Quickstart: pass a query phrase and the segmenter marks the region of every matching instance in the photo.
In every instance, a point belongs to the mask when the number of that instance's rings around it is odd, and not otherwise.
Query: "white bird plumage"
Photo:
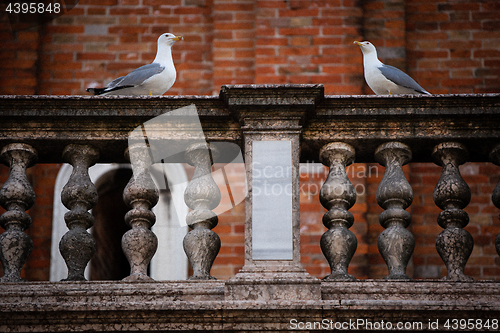
[[[173,61],[171,47],[176,41],[184,39],[182,36],[176,36],[170,33],[166,33],[161,35],[158,39],[157,53],[155,58],[151,64],[142,66],[134,70],[125,76],[116,79],[103,88],[88,88],[87,91],[97,95],[162,95],[172,87],[176,79],[176,70]]]
[[[392,66],[383,64],[378,58],[375,46],[368,41],[360,42],[355,41],[354,43],[360,47],[363,54],[364,76],[368,86],[372,89],[375,94],[380,95],[405,94],[431,94],[424,89],[413,79],[402,71]]]

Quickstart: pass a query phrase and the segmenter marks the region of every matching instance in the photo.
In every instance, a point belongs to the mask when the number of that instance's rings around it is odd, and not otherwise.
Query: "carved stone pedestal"
[[[242,270],[233,278],[225,283],[225,297],[229,300],[285,300],[289,301],[304,300],[321,300],[320,280],[309,275],[300,265],[300,227],[299,204],[300,190],[299,186],[300,138],[307,114],[323,93],[323,87],[314,85],[300,85],[296,86],[286,86],[271,93],[267,86],[226,86],[221,94],[231,110],[238,118],[243,134],[246,173],[248,190],[245,206],[245,264]],[[251,100],[258,100],[262,103],[256,106]]]

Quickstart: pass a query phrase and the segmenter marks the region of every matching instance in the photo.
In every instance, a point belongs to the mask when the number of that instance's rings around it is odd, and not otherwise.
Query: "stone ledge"
[[[491,319],[500,319],[500,283],[484,281],[465,283],[453,283],[432,281],[394,282],[374,280],[352,282],[321,282],[322,300],[272,300],[266,301],[228,300],[224,294],[225,281],[125,282],[63,282],[7,283],[0,285],[0,332],[16,332],[106,331],[208,330],[213,331],[261,330],[278,331],[290,330],[290,320],[294,319],[300,322],[343,321],[355,320],[395,322],[406,321],[418,321],[426,324],[430,321],[439,320],[441,326],[448,319],[456,318]]]
[[[363,280],[354,282],[322,282],[322,296],[323,300],[375,300],[398,301],[419,301],[423,302],[448,301],[466,302],[472,299],[476,301],[480,301],[494,303],[500,306],[500,281],[452,282],[447,282],[436,280],[417,280],[406,282],[394,282],[382,280]]]
[[[309,275],[305,270],[285,272],[253,272],[242,269],[236,276],[225,283],[225,301],[249,301],[260,302],[286,300],[290,299],[306,301],[313,300],[321,300],[321,285],[319,280]]]
[[[294,125],[294,131],[302,127],[301,162],[318,161],[318,150],[327,143],[337,141],[349,143],[356,149],[356,162],[373,162],[373,152],[382,143],[393,140],[400,141],[409,145],[413,153],[413,162],[429,162],[432,149],[436,144],[446,141],[459,141],[467,146],[471,152],[470,161],[479,162],[488,161],[488,155],[493,147],[498,144],[500,116],[500,94],[439,95],[423,96],[396,95],[392,96],[323,96],[322,87],[317,85],[244,85],[223,87],[219,96],[164,96],[160,97],[86,96],[0,96],[0,112],[2,116],[0,143],[1,147],[13,142],[22,142],[32,145],[39,153],[39,163],[60,163],[63,149],[69,143],[92,144],[101,151],[99,163],[123,163],[129,132],[145,122],[170,110],[195,104],[208,141],[224,141],[242,145],[241,110],[255,124],[260,122],[265,113],[274,112],[289,118],[293,110],[302,110],[297,119],[304,119],[303,123],[286,124],[280,131]],[[265,112],[255,112],[258,105],[265,107]],[[274,104],[277,108],[266,110]]]

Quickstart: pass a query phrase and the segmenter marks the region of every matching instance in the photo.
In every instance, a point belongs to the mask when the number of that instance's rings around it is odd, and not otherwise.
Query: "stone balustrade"
[[[379,215],[380,224],[386,229],[379,235],[378,242],[378,246],[380,253],[388,266],[389,274],[385,279],[398,280],[407,280],[411,279],[406,275],[406,269],[415,246],[414,238],[411,232],[406,229],[409,225],[411,221],[411,216],[405,209],[409,207],[413,199],[413,193],[410,185],[406,179],[402,170],[402,166],[411,160],[411,151],[408,146],[399,142],[390,142],[380,145],[375,152],[375,158],[381,165],[385,166],[385,170],[383,178],[377,190],[376,196],[378,204],[386,210]]]
[[[324,279],[327,280],[352,281],[357,279],[347,273],[348,265],[354,254],[357,246],[357,240],[355,235],[348,229],[354,224],[354,216],[347,210],[353,206],[356,200],[356,192],[345,171],[345,167],[353,163],[355,156],[354,148],[350,145],[338,142],[325,145],[320,152],[320,158],[322,163],[329,167],[329,174],[327,179],[321,189],[320,196],[320,200],[322,204],[328,211],[323,218],[323,224],[329,229],[323,235],[320,242],[321,248],[331,267],[331,274]]]
[[[111,310],[121,314],[120,330],[203,329],[287,329],[290,325],[283,318],[318,320],[330,316],[337,318],[372,318],[378,314],[393,320],[443,320],[454,310],[457,315],[496,319],[500,313],[500,287],[494,282],[475,282],[463,272],[474,245],[472,235],[464,229],[470,220],[464,209],[470,201],[470,190],[460,174],[459,165],[468,162],[490,162],[500,166],[500,94],[476,95],[394,96],[324,96],[322,85],[247,85],[241,86],[223,86],[219,96],[132,97],[46,96],[0,96],[0,158],[10,169],[9,177],[0,190],[0,204],[7,210],[0,218],[0,224],[5,230],[0,236],[0,257],[5,274],[0,281],[0,331],[22,330],[45,331],[78,329],[117,330]],[[194,273],[187,281],[157,282],[148,277],[147,267],[158,247],[158,240],[151,228],[157,219],[152,209],[158,201],[159,193],[149,172],[150,165],[159,162],[151,146],[152,140],[160,140],[179,153],[161,159],[162,163],[187,162],[196,168],[183,199],[190,210],[186,224],[192,229],[184,238],[184,248]],[[34,245],[25,231],[32,224],[28,211],[37,201],[25,171],[36,163],[71,163],[73,172],[61,194],[63,204],[70,210],[64,217],[69,230],[60,241],[60,250],[69,269],[65,283],[26,282],[21,277],[21,270]],[[85,282],[84,270],[95,250],[95,243],[88,231],[94,222],[89,210],[97,203],[97,192],[88,175],[88,168],[96,163],[125,163],[130,161],[134,173],[122,196],[130,209],[124,220],[131,228],[122,238],[122,247],[131,267],[130,275],[121,282]],[[234,154],[222,154],[219,143],[230,143],[240,148],[244,156],[249,193],[245,203],[245,267],[229,281],[216,281],[209,272],[222,244],[214,231],[218,218],[214,211],[220,201],[221,195],[211,176],[211,167],[218,156],[226,159]],[[435,223],[444,229],[436,238],[436,248],[449,273],[442,281],[412,281],[406,271],[416,243],[410,230],[411,216],[407,209],[412,204],[413,191],[403,172],[403,165],[415,162],[432,162],[442,167],[442,174],[434,189],[434,203],[442,210]],[[375,197],[383,210],[378,219],[384,229],[378,237],[378,249],[388,268],[388,276],[382,281],[358,280],[347,271],[357,246],[357,238],[350,229],[356,222],[349,209],[356,203],[356,193],[346,174],[346,167],[354,162],[377,163],[386,168]],[[305,161],[318,161],[330,169],[318,199],[327,210],[322,221],[327,229],[318,244],[330,266],[332,272],[321,281],[311,276],[300,266],[299,183],[298,165]],[[156,124],[152,138],[130,142],[129,134],[152,118],[195,104],[204,137],[201,142],[178,124]],[[255,163],[267,163],[267,155],[277,151],[280,159],[270,159],[271,166],[290,167],[290,172],[280,178],[258,179]],[[291,188],[287,197],[256,197],[265,181]],[[492,193],[492,203],[500,209],[500,181]],[[275,247],[265,248],[269,235],[275,238]],[[182,321],[185,313],[204,317]],[[494,243],[500,255],[499,235]],[[57,313],[64,313],[66,321],[61,321]],[[81,318],[95,318],[87,322]]]
[[[11,282],[24,281],[21,277],[21,269],[33,249],[33,243],[30,237],[24,231],[31,225],[31,218],[25,211],[31,207],[35,201],[35,194],[33,189],[29,183],[26,174],[26,169],[31,166],[36,162],[37,153],[31,146],[19,143],[13,143],[3,147],[0,155],[4,163],[10,167],[10,172],[9,177],[0,190],[0,202],[3,208],[7,210],[0,218],[0,224],[6,231],[0,235],[0,258],[4,269],[5,275],[1,278],[0,282]]]
[[[150,278],[147,273],[147,269],[150,262],[157,249],[158,243],[157,237],[150,229],[155,222],[156,218],[151,209],[158,202],[159,192],[150,174],[149,169],[152,163],[149,153],[149,148],[144,144],[134,143],[126,150],[126,155],[131,162],[133,171],[133,175],[124,190],[123,197],[126,204],[132,208],[125,216],[125,222],[132,228],[124,234],[122,240],[122,248],[129,262],[131,269],[130,275],[125,279],[130,280],[149,280]]]
[[[62,238],[59,245],[60,251],[65,261],[68,268],[68,277],[64,280],[85,280],[84,273],[85,268],[95,252],[96,248],[96,244],[93,238],[87,231],[94,224],[94,218],[89,211],[97,202],[98,197],[97,191],[88,174],[88,170],[90,166],[94,165],[99,156],[98,150],[89,145],[80,145],[70,144],[63,150],[63,158],[73,166],[73,171],[61,194],[62,202],[70,211],[65,214],[65,220],[69,230]]]
[[[220,239],[216,233],[211,230],[218,224],[218,217],[212,210],[216,208],[220,203],[221,197],[220,191],[211,174],[212,171],[211,166],[217,158],[219,154],[218,150],[208,144],[201,143],[189,146],[186,153],[189,163],[195,167],[194,175],[185,192],[185,200],[188,207],[192,209],[188,214],[187,218],[187,223],[192,229],[185,237],[183,241],[184,248],[193,269],[193,274],[190,279],[204,280],[216,279],[210,275],[210,270],[215,259],[220,249],[221,245]]]

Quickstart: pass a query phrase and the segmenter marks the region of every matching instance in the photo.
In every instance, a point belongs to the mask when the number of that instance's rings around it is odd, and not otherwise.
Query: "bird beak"
[[[359,46],[361,46],[361,42],[357,41],[354,41],[353,44],[355,44]]]
[[[175,41],[183,40],[183,37],[181,36],[177,36],[173,38],[171,38]]]

